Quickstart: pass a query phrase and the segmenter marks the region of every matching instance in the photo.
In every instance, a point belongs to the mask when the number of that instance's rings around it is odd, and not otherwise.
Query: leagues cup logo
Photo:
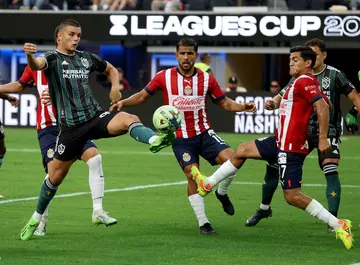
[[[87,59],[85,58],[81,58],[81,61],[83,65],[85,68],[89,68],[89,63]]]

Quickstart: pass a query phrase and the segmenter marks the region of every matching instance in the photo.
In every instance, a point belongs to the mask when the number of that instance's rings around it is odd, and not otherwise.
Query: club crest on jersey
[[[191,156],[187,153],[184,153],[182,157],[183,161],[188,162],[191,160]]]
[[[328,89],[330,86],[330,78],[328,77],[324,77],[322,80],[322,88],[324,89]]]
[[[51,148],[47,150],[47,157],[49,158],[53,158],[54,156],[54,150]]]
[[[185,95],[191,95],[192,94],[192,90],[191,86],[187,85],[186,87],[185,85],[184,91]]]
[[[85,68],[89,68],[89,63],[87,59],[83,57],[82,59],[81,57],[81,61],[83,65]]]

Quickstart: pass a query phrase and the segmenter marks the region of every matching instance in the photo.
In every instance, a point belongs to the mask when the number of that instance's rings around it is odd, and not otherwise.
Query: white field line
[[[140,155],[161,156],[174,156],[173,152],[160,151],[159,153],[154,154],[149,151],[111,151],[101,150],[100,148],[99,152],[102,154],[121,155],[127,155],[127,156],[131,155],[136,156]],[[40,149],[17,149],[7,148],[8,153],[9,152],[30,153],[40,153]],[[350,160],[360,160],[360,156],[341,156],[341,159]],[[308,158],[315,159],[319,158],[316,156],[310,155],[306,157]]]
[[[105,190],[105,193],[114,192],[119,192],[137,190],[153,188],[180,185],[184,185],[188,182],[186,181],[181,181],[177,182],[164,183],[156,184],[152,184],[136,186],[129,187],[125,188],[113,189]],[[0,200],[0,204],[7,204],[15,202],[28,201],[38,200],[38,197],[27,197],[25,198],[17,198],[5,200]],[[63,198],[72,197],[91,194],[89,193],[91,192],[79,192],[75,193],[63,194],[55,196],[57,198]],[[262,185],[262,183],[258,182],[234,182],[231,184],[244,185]],[[316,187],[326,187],[326,185],[322,184],[304,184],[301,186]],[[342,185],[342,188],[360,188],[360,185]]]

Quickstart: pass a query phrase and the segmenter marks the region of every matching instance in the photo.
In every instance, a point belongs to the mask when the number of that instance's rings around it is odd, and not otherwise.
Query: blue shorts
[[[172,145],[173,151],[180,165],[183,169],[187,166],[195,163],[199,164],[199,160],[200,156],[206,160],[212,165],[217,165],[216,159],[221,151],[230,147],[224,140],[222,140],[211,128],[201,134],[190,138],[177,138],[174,140]]]
[[[275,136],[269,136],[271,137],[257,139],[256,138],[255,143],[260,154],[262,158],[262,159],[267,161],[269,165],[276,165],[277,167],[278,157],[278,149]]]
[[[55,149],[56,141],[59,131],[57,126],[50,126],[38,131],[38,138],[40,146],[42,157],[42,161],[45,171],[46,173],[47,171],[47,164],[53,160],[55,152]],[[83,148],[81,155],[80,153],[78,158],[80,158],[83,152],[88,149],[92,147],[93,147],[97,148],[94,142],[90,140],[88,140]]]
[[[280,182],[283,189],[293,189],[301,187],[302,179],[302,171],[303,163],[307,155],[296,153],[290,152],[286,152],[279,150],[278,159],[279,168],[280,172]]]

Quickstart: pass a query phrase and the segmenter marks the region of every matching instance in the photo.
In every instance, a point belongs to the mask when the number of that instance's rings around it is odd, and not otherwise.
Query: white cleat
[[[94,212],[92,216],[92,222],[94,225],[98,225],[103,224],[106,226],[109,226],[117,224],[117,220],[116,219],[109,216],[108,213],[103,211],[104,212],[96,213]]]

